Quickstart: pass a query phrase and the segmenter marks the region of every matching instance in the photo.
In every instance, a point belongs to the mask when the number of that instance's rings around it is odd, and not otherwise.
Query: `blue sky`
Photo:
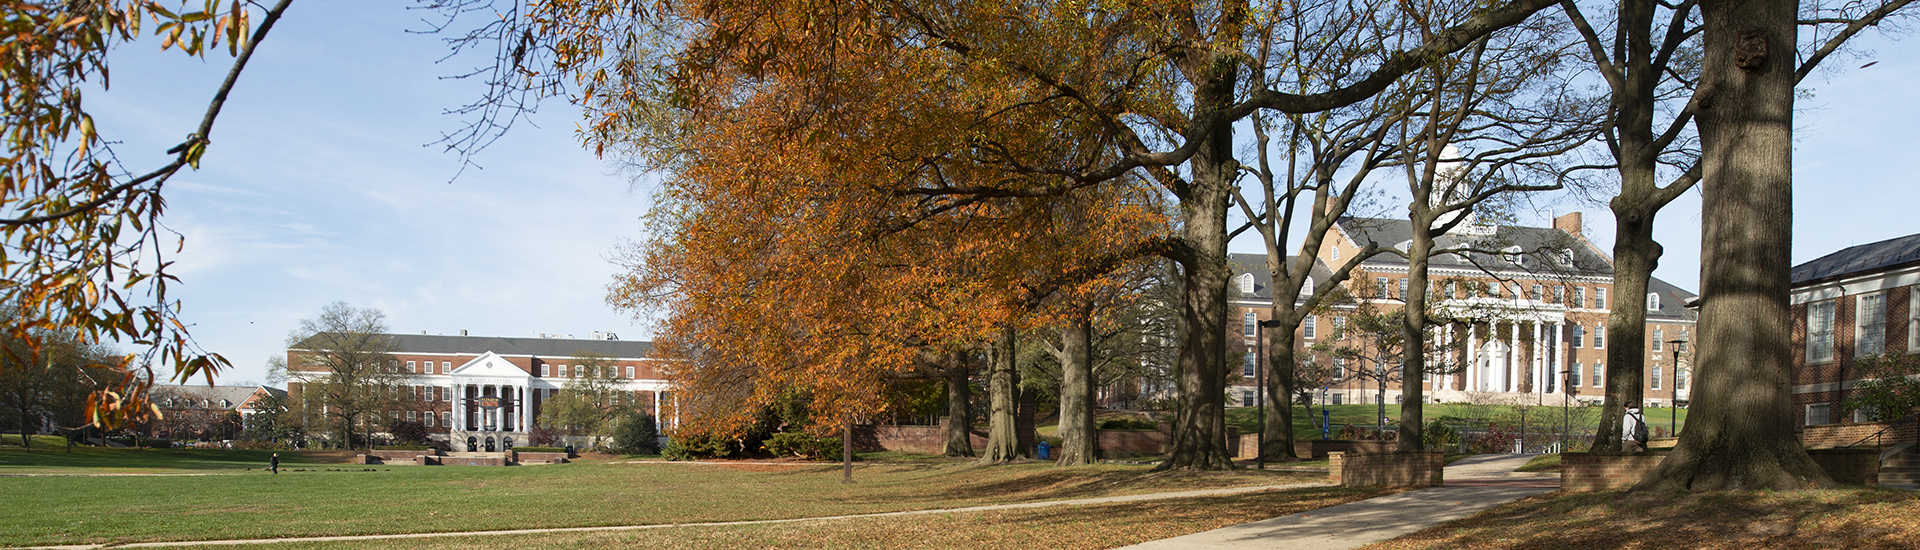
[[[459,158],[429,144],[462,121],[442,112],[478,96],[477,83],[440,78],[465,71],[472,63],[435,63],[447,52],[437,37],[405,32],[426,27],[408,1],[298,1],[260,49],[223,113],[201,170],[182,174],[168,184],[166,226],[187,238],[174,272],[184,280],[173,290],[199,343],[236,363],[220,383],[262,382],[266,358],[282,352],[286,333],[332,300],[382,309],[396,332],[514,336],[612,331],[627,339],[645,339],[650,330],[604,304],[604,289],[616,269],[607,259],[621,240],[639,236],[650,190],[614,164],[583,151],[574,135],[577,112],[558,100],[545,103],[538,114],[473,160],[481,166],[459,174]],[[1834,70],[1811,78],[1812,97],[1800,101],[1796,158],[1796,263],[1848,246],[1920,232],[1908,174],[1919,138],[1920,109],[1904,97],[1920,83],[1920,42],[1889,42],[1871,37],[1863,43],[1880,63],[1857,70],[1866,60],[1832,59]],[[230,60],[221,54],[194,61],[146,41],[116,53],[112,92],[89,96],[99,126],[134,169],[158,165],[163,153],[192,129]],[[1668,252],[1657,276],[1697,291],[1698,192],[1668,207],[1656,229]],[[1610,248],[1611,221],[1603,206],[1562,202],[1553,209],[1585,211],[1589,236]],[[1234,251],[1258,252],[1257,242],[1235,242]]]

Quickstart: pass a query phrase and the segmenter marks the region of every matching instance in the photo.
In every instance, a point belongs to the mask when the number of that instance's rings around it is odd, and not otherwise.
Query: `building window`
[[[1595,289],[1593,307],[1595,309],[1606,309],[1606,288],[1602,287],[1596,287]]]
[[[1908,353],[1920,352],[1920,287],[1915,287],[1910,293],[1910,298],[1908,309],[1910,318],[1908,323],[1909,341],[1907,348]]]
[[[1257,330],[1258,318],[1256,313],[1252,311],[1247,311],[1243,316],[1243,334],[1245,338],[1255,338],[1257,335]]]
[[[1400,278],[1398,286],[1398,297],[1403,300],[1406,299],[1409,288],[1409,280],[1406,278]]]
[[[1376,277],[1377,297],[1380,298],[1391,298],[1390,292],[1389,281],[1387,277]]]
[[[1874,293],[1859,296],[1856,309],[1856,357],[1869,357],[1884,353],[1886,332],[1885,293]]]
[[[1814,403],[1806,405],[1805,420],[1805,425],[1811,426],[1827,424],[1831,422],[1830,409],[1830,403]]]
[[[1255,403],[1255,392],[1251,390],[1243,390],[1241,393],[1241,398],[1242,406],[1253,406]]]
[[[1341,255],[1339,245],[1335,245],[1331,247],[1331,259],[1336,261],[1339,260]]]
[[[449,422],[450,412],[446,411],[439,412],[441,424],[452,428],[452,424]]]
[[[1255,290],[1255,283],[1253,274],[1249,273],[1240,275],[1239,280],[1239,285],[1240,289],[1243,294],[1254,294]]]
[[[1573,348],[1582,348],[1585,340],[1585,327],[1577,324],[1572,326],[1572,333],[1571,342]]]
[[[1256,353],[1248,352],[1243,355],[1243,377],[1251,377],[1256,376],[1256,367],[1257,357]]]
[[[1331,379],[1336,382],[1343,380],[1345,378],[1346,364],[1345,358],[1335,357],[1332,362],[1333,366],[1331,374]]]
[[[582,365],[574,365],[572,368],[573,377],[586,377],[585,367]]]
[[[625,366],[625,378],[631,379],[634,378],[634,366]]]
[[[424,426],[428,428],[432,428],[436,425],[434,413],[430,412],[425,413],[423,418]]]
[[[1661,305],[1660,295],[1656,293],[1649,293],[1647,296],[1647,310],[1651,312],[1659,310]]]
[[[1535,301],[1542,301],[1544,298],[1544,285],[1534,284],[1531,289],[1531,299]]]
[[[1593,349],[1604,349],[1605,330],[1606,330],[1604,326],[1594,326],[1593,345]]]
[[[1572,307],[1578,308],[1582,308],[1586,307],[1586,291],[1585,287],[1574,287],[1573,292],[1573,300]]]
[[[407,413],[407,421],[418,421],[417,411],[409,410]]]
[[[1457,299],[1457,281],[1449,281],[1444,285],[1445,299]]]
[[[552,366],[549,364],[543,364],[541,367],[541,377],[551,377]]]
[[[440,365],[441,367],[441,371],[443,374],[450,373],[451,363],[442,361]]]
[[[1315,282],[1310,276],[1302,281],[1302,287],[1300,291],[1300,295],[1309,296],[1313,294],[1315,290]]]
[[[1651,365],[1651,378],[1650,389],[1654,390],[1658,390],[1662,389],[1662,384],[1663,374],[1662,365],[1656,363]]]
[[[1343,394],[1329,394],[1330,402],[1326,404],[1338,405],[1343,404]]]
[[[1307,315],[1302,322],[1303,334],[1305,339],[1315,339],[1317,335],[1317,318],[1313,315]]]
[[[1335,330],[1338,331],[1342,330],[1345,326],[1346,320],[1344,317],[1336,316],[1330,319]]]
[[[1807,329],[1806,362],[1811,363],[1827,362],[1833,360],[1834,319],[1835,301],[1828,300],[1810,303],[1807,309]]]
[[[1554,286],[1553,300],[1555,303],[1566,304],[1566,286]]]
[[[1659,329],[1651,330],[1651,348],[1653,352],[1659,352],[1663,351],[1664,341],[1663,330]],[[1659,356],[1655,356],[1654,359],[1657,360]]]
[[[417,374],[419,372],[416,367],[416,362],[411,360],[406,361],[406,367],[408,372]]]
[[[1581,363],[1576,362],[1571,365],[1571,386],[1577,388],[1582,386],[1583,380],[1583,367]]]
[[[1686,369],[1682,369],[1681,365],[1677,364],[1673,367],[1676,369],[1676,379],[1675,390],[1686,390],[1690,376],[1690,371]],[[1677,394],[1675,399],[1678,399]]]

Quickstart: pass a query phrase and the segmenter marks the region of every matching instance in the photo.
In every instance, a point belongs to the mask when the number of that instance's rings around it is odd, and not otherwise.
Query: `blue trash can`
[[[1039,460],[1051,460],[1050,453],[1051,447],[1047,441],[1040,441],[1037,447],[1037,455]]]

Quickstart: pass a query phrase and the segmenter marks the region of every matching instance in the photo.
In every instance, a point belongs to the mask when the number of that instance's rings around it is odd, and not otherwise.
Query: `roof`
[[[1435,249],[1474,249],[1488,252],[1510,250],[1519,252],[1513,255],[1479,252],[1437,254],[1430,261],[1430,267],[1498,271],[1525,271],[1543,274],[1610,277],[1613,271],[1611,262],[1588,242],[1560,229],[1503,225],[1466,227],[1461,228],[1435,239]],[[1411,221],[1397,219],[1342,217],[1337,226],[1358,246],[1371,242],[1405,251],[1410,247],[1412,230]],[[1407,265],[1407,259],[1392,255],[1376,255],[1365,263],[1376,265]]]
[[[1697,318],[1697,311],[1688,308],[1687,303],[1698,297],[1696,294],[1680,288],[1656,277],[1651,277],[1649,283],[1648,292],[1662,295],[1658,309],[1648,309],[1647,318],[1653,320],[1679,320],[1692,321]]]
[[[1272,296],[1271,288],[1272,280],[1271,273],[1267,267],[1265,254],[1240,253],[1229,253],[1229,261],[1235,277],[1229,291],[1231,300],[1257,300],[1270,303]],[[1321,285],[1331,278],[1332,272],[1324,263],[1316,259],[1309,273],[1309,277],[1315,285]],[[1250,274],[1254,277],[1255,289],[1254,294],[1245,294],[1239,291],[1238,278],[1244,274]],[[1298,256],[1287,256],[1289,262]]]
[[[458,336],[411,334],[390,334],[394,341],[395,353],[425,353],[477,355],[489,352],[509,356],[569,357],[581,353],[592,353],[625,359],[645,358],[650,355],[652,345],[650,341],[600,340],[588,339],[502,337],[492,336]]]
[[[187,409],[192,408],[237,409],[249,402],[256,392],[263,390],[282,396],[286,395],[284,390],[259,386],[210,386],[187,384],[183,385],[163,385],[153,388],[154,401],[163,409]],[[197,402],[207,400],[212,402],[213,406],[204,406],[197,403],[173,403],[168,400],[175,397],[182,398]]]
[[[1790,274],[1793,287],[1806,284],[1912,265],[1920,264],[1920,233],[1892,239],[1849,247],[1793,267]]]

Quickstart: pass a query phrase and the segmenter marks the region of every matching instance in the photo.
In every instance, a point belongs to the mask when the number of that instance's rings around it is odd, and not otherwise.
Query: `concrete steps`
[[[1878,481],[1880,485],[1911,485],[1920,484],[1920,455],[1914,447],[1910,446],[1883,459],[1879,472]]]

